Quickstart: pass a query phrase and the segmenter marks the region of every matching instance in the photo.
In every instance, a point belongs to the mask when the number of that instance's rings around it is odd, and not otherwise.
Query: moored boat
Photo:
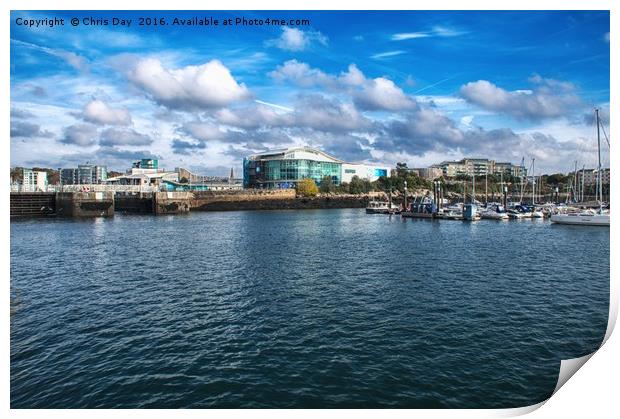
[[[437,207],[433,200],[428,197],[424,197],[418,202],[415,201],[409,205],[409,207],[405,211],[401,212],[401,217],[416,218],[435,218],[437,211]]]
[[[597,210],[589,209],[577,212],[567,213],[569,212],[555,214],[550,217],[551,222],[558,224],[575,225],[605,226],[610,227],[610,212],[603,210],[602,183],[601,172],[600,128],[599,109],[595,109],[597,129],[598,163],[596,187],[597,199],[599,208]]]
[[[481,219],[501,220],[505,220],[509,218],[508,214],[503,206],[499,204],[490,204],[487,208],[480,212]]]
[[[554,214],[550,216],[551,222],[559,224],[576,225],[607,226],[610,226],[610,213],[598,213],[595,211],[590,210],[577,213]]]
[[[399,207],[395,205],[388,202],[382,201],[369,201],[369,202],[366,208],[366,214],[393,214],[399,212]]]

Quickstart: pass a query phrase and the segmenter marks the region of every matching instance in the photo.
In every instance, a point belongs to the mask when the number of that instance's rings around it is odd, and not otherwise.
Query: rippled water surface
[[[609,228],[554,226],[545,221],[476,222],[410,220],[347,210],[194,213],[184,216],[127,216],[90,220],[32,220],[11,222],[11,407],[159,407],[514,407],[532,404],[547,398],[555,387],[561,359],[582,356],[598,348],[606,331],[609,297]]]

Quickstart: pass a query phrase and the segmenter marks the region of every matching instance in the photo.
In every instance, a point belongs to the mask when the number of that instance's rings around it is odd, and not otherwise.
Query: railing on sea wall
[[[44,187],[37,187],[30,185],[11,185],[11,192],[109,192],[144,193],[156,192],[164,190],[162,187],[154,186],[128,185],[89,184],[89,185],[81,184],[83,185],[48,185]]]

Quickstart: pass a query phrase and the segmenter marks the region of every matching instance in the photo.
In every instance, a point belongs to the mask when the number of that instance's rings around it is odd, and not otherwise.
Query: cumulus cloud
[[[10,138],[26,138],[47,137],[51,137],[54,135],[52,133],[46,130],[41,129],[40,125],[24,121],[19,120],[15,121],[11,120],[10,133]],[[11,113],[13,117],[13,109]]]
[[[103,146],[113,146],[117,145],[124,146],[143,146],[152,144],[153,140],[147,135],[139,133],[132,129],[124,129],[111,128],[104,130],[101,134],[99,144]]]
[[[293,118],[290,112],[285,113],[276,111],[271,107],[260,104],[256,104],[245,108],[235,109],[226,108],[218,111],[215,115],[216,120],[221,124],[246,129],[256,129],[260,127],[271,126],[290,126]]]
[[[600,107],[599,110],[599,120],[605,125],[609,125],[610,121],[610,109],[607,107]],[[593,109],[582,116],[582,122],[588,125],[596,125],[596,115]]]
[[[206,148],[206,143],[203,141],[194,142],[178,139],[174,139],[172,143],[172,148],[174,153],[184,155],[190,155],[197,150],[201,150]]]
[[[337,76],[328,74],[303,62],[293,59],[287,61],[268,74],[270,77],[279,82],[283,82],[288,81],[302,87],[323,86],[331,89],[352,87],[364,85],[367,81],[366,77],[355,64],[349,64],[347,71],[342,72]]]
[[[305,31],[295,28],[283,26],[282,28],[282,32],[278,38],[272,39],[266,41],[266,46],[273,46],[284,50],[293,51],[303,51],[313,43],[317,43],[326,46],[328,42],[328,38],[320,32],[316,31]]]
[[[185,134],[194,138],[202,141],[217,140],[222,138],[224,133],[220,130],[219,126],[210,122],[205,122],[195,121],[186,123],[179,127],[179,131]]]
[[[248,99],[251,95],[245,84],[236,81],[227,67],[217,60],[213,60],[201,65],[192,65],[177,69],[166,69],[158,59],[149,58],[138,61],[135,65],[127,74],[128,80],[144,91],[156,102],[172,109],[189,110],[195,110],[224,107],[236,101]]]
[[[131,125],[132,121],[131,116],[128,110],[124,108],[114,108],[100,100],[93,100],[86,104],[82,112],[81,117],[86,121],[102,125]]]
[[[334,78],[320,70],[315,68],[311,68],[307,63],[300,62],[295,59],[292,59],[279,66],[273,71],[268,74],[273,79],[280,82],[286,81],[290,81],[300,86],[307,87],[318,85],[322,85],[327,86],[336,84]]]
[[[456,125],[454,121],[432,108],[420,108],[415,111],[408,113],[404,119],[392,121],[387,124],[383,133],[374,144],[377,148],[387,151],[396,152],[400,151],[415,155],[421,155],[432,150],[440,150],[455,149],[463,145],[464,137],[463,133]]]
[[[355,64],[350,64],[346,72],[341,72],[340,77],[339,75],[338,81],[344,85],[355,86],[360,86],[364,85],[367,81],[365,76],[358,68]]]
[[[11,108],[10,113],[11,118],[16,119],[23,119],[34,118],[34,114],[28,111],[21,109],[15,108]]]
[[[415,100],[406,94],[390,80],[382,77],[379,77],[364,84],[362,91],[355,94],[354,99],[356,105],[362,109],[367,110],[375,110],[400,111],[413,109],[417,106]]]
[[[355,105],[364,110],[404,111],[414,109],[416,105],[416,101],[390,80],[384,77],[368,79],[360,69],[354,64],[349,65],[347,71],[343,71],[338,76],[327,74],[318,69],[310,67],[307,63],[300,62],[296,60],[289,60],[268,75],[279,81],[289,81],[297,85],[304,87],[320,86],[347,92],[353,96]]]
[[[532,119],[542,119],[563,116],[581,104],[579,99],[575,92],[575,86],[570,83],[544,78],[536,75],[528,80],[534,85],[532,90],[507,91],[486,80],[480,80],[468,83],[461,87],[460,94],[467,101],[488,110],[507,114],[517,118]]]
[[[321,132],[316,132],[311,134],[311,145],[315,146],[334,156],[339,159],[349,162],[359,162],[372,160],[371,149],[368,139],[360,136],[346,133],[336,134]]]
[[[371,121],[365,117],[351,104],[328,99],[320,95],[301,96],[296,103],[295,119],[294,124],[297,126],[309,127],[320,131],[355,131],[367,129],[372,125]]]
[[[82,146],[90,146],[96,144],[98,137],[98,132],[96,126],[89,124],[76,124],[66,127],[64,130],[64,135],[60,142],[67,144]]]

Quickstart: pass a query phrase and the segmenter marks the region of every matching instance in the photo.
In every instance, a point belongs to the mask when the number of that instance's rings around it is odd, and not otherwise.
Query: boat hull
[[[607,214],[597,214],[593,215],[585,214],[557,214],[551,216],[551,222],[556,224],[577,225],[604,226],[610,227],[610,216]]]
[[[408,211],[406,212],[401,212],[401,216],[403,217],[410,218],[421,218],[430,219],[435,218],[435,215],[431,213],[417,213]]]
[[[504,213],[496,213],[491,212],[487,213],[482,213],[481,216],[482,219],[499,220],[505,220],[509,219],[508,215]]]

